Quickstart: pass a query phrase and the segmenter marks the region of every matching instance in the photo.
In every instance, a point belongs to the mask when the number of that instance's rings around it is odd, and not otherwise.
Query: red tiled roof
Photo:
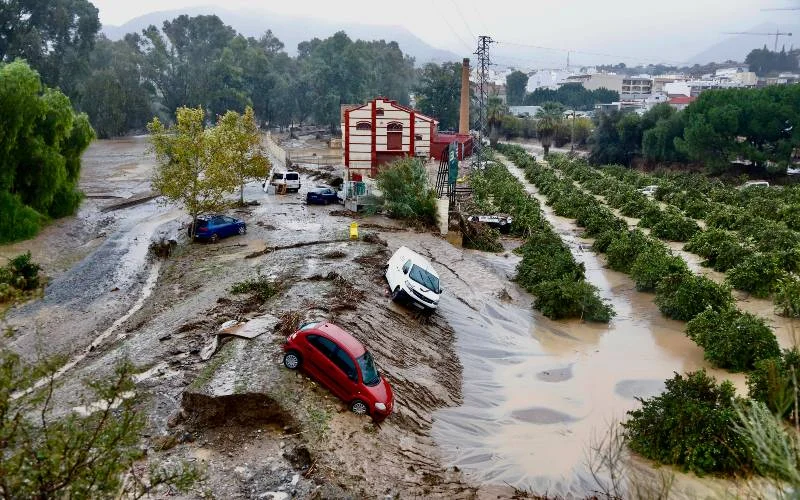
[[[693,102],[698,98],[696,97],[678,96],[672,98],[668,101],[670,105],[671,104],[681,105],[682,104],[689,104]]]

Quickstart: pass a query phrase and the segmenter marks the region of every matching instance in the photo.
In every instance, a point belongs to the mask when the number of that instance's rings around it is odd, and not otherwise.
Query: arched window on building
[[[356,130],[363,131],[371,131],[371,123],[366,121],[361,121],[356,124]]]

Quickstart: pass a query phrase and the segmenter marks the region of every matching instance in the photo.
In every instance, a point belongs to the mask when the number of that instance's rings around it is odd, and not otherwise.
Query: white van
[[[438,306],[439,298],[442,291],[438,275],[427,259],[406,247],[402,245],[393,255],[388,262],[385,276],[389,285],[393,300],[398,301],[406,298],[412,300],[417,307],[433,310]]]
[[[301,186],[300,175],[298,172],[290,171],[287,172],[281,171],[279,172],[274,172],[270,178],[269,185],[273,186],[277,193],[279,185],[286,185],[286,192],[298,192]],[[264,187],[265,191],[267,190],[266,184]]]

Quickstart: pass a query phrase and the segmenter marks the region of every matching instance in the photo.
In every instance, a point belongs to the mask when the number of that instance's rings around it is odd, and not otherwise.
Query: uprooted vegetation
[[[42,284],[42,280],[40,276],[41,267],[32,261],[31,252],[19,255],[13,258],[4,266],[0,268],[0,305],[14,302],[24,300],[36,294]]]

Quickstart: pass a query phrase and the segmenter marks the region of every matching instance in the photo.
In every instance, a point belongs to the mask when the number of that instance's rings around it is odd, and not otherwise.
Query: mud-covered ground
[[[189,244],[184,235],[185,213],[150,200],[148,179],[152,162],[142,138],[119,141],[97,141],[86,154],[81,187],[90,195],[77,217],[58,221],[35,240],[1,249],[5,256],[30,249],[51,279],[42,299],[10,310],[3,321],[14,333],[2,343],[30,360],[55,354],[68,356],[56,399],[60,412],[80,406],[84,380],[107,377],[118,360],[129,359],[137,366],[137,396],[150,424],[142,438],[151,458],[168,462],[183,460],[199,465],[208,477],[190,496],[209,494],[219,498],[354,497],[472,497],[513,491],[504,486],[481,488],[467,483],[459,469],[445,466],[430,433],[436,410],[461,404],[461,366],[455,351],[455,333],[441,315],[426,315],[393,303],[387,296],[382,269],[392,249],[386,241],[407,234],[411,238],[436,238],[398,228],[384,218],[361,219],[361,240],[347,240],[350,219],[331,207],[307,207],[303,201],[305,188],[297,195],[267,196],[256,182],[246,188],[246,197],[261,204],[229,212],[248,222],[248,234],[213,244]],[[280,346],[292,327],[305,320],[334,320],[366,344],[395,391],[397,412],[380,425],[351,414],[343,404],[308,378],[282,368]],[[206,362],[200,358],[224,321],[260,319],[270,326],[257,338],[221,337],[215,353]],[[274,283],[276,293],[266,300],[230,291],[232,284],[261,276]],[[174,256],[161,262],[147,256],[147,245],[161,234],[180,241]]]

